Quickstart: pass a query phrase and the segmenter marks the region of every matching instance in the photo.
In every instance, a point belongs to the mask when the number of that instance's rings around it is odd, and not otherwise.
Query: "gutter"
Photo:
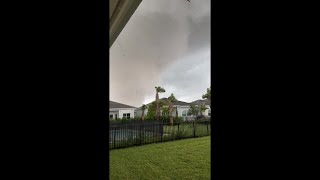
[[[109,48],[110,48],[125,26],[137,8],[140,4],[142,0],[113,0],[113,3],[117,3],[116,6],[110,2],[109,2],[111,14],[110,12],[109,16]]]

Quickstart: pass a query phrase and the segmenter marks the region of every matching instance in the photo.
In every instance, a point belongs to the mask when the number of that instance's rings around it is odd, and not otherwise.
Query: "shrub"
[[[167,115],[163,116],[160,116],[160,121],[164,123],[169,123],[170,121],[170,117]]]
[[[109,121],[110,122],[124,123],[138,121],[142,121],[141,117],[136,117],[132,118],[117,118],[119,119],[110,118]],[[170,123],[170,119],[169,115],[163,115],[165,116],[160,116],[160,121],[164,123]],[[156,119],[155,117],[151,116],[145,116],[144,122],[145,121],[155,121]],[[174,117],[174,123],[178,123],[183,122],[183,117]]]
[[[184,117],[175,117],[174,119],[174,123],[180,123],[184,121],[183,118]]]

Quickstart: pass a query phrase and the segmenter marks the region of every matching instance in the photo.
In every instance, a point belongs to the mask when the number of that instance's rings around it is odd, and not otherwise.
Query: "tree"
[[[188,113],[195,116],[198,115],[199,109],[197,105],[196,107],[193,103],[190,107],[189,112]]]
[[[154,120],[156,117],[156,106],[155,102],[153,102],[147,106],[148,112],[146,117],[149,119],[150,119]]]
[[[147,108],[145,104],[143,104],[142,107],[142,121],[144,121],[144,118],[145,114],[144,113],[146,109]]]
[[[204,103],[202,106],[201,104],[199,108],[200,114],[202,117],[202,112],[206,112],[204,111],[209,108],[205,107]]]
[[[156,120],[159,121],[160,119],[160,114],[159,99],[159,93],[164,93],[165,91],[165,89],[159,86],[154,88],[156,89]]]
[[[203,99],[207,99],[209,101],[210,107],[211,109],[211,88],[212,87],[208,88],[207,89],[206,95],[205,93],[202,97]]]
[[[173,94],[173,93],[166,99],[168,100],[169,108],[170,123],[172,126],[173,124],[173,117],[172,113],[173,109],[173,102],[177,101],[177,100]]]
[[[156,102],[154,101],[147,106],[148,112],[146,115],[146,118],[154,120],[155,118],[156,120]],[[163,101],[159,100],[159,108],[162,109],[163,109],[163,107],[165,104]]]
[[[165,106],[161,108],[161,112],[162,116],[166,116],[169,115],[169,108]]]

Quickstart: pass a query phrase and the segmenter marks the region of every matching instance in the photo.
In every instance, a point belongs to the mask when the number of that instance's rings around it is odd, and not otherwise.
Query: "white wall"
[[[130,113],[130,118],[134,118],[134,109],[120,109],[119,112],[119,118],[122,118],[123,117],[123,113]]]
[[[182,117],[180,116],[182,116],[182,110],[187,110],[188,112],[189,108],[190,107],[184,107],[178,106],[178,116]],[[136,110],[136,116],[141,117],[142,115],[142,110],[140,109],[138,110]],[[176,116],[176,106],[173,106],[173,108],[172,115],[175,116]],[[145,112],[145,117],[148,113],[148,109],[146,109]]]
[[[134,110],[136,109],[130,108],[122,108],[124,109],[116,108],[112,108],[114,109],[109,109],[109,118],[111,114],[113,114],[113,118],[115,118],[115,114],[117,114],[117,118],[121,118],[123,117],[123,113],[130,113],[130,118],[134,118],[135,117]]]
[[[182,117],[182,112],[185,110],[187,113],[187,115],[190,108],[189,106],[173,106],[173,110],[172,115],[175,116],[176,114],[176,107],[178,107],[178,116],[181,117]],[[205,106],[209,109],[207,109],[202,113],[204,116],[208,116],[208,113],[210,109],[210,106],[208,105]],[[140,109],[135,111],[136,112],[136,116],[141,117],[142,115],[142,110]],[[146,109],[145,112],[145,116],[147,115],[148,111],[148,109]],[[121,114],[121,118],[122,118],[122,114],[120,113]]]
[[[119,118],[119,111],[118,110],[116,111],[109,111],[109,118],[111,114],[112,116],[113,114],[113,118],[114,120],[117,113],[117,118]]]
[[[182,117],[182,113],[185,109],[186,110],[187,114],[190,108],[189,106],[173,106],[173,110],[172,115],[175,116],[176,114],[176,107],[178,107],[178,116],[181,117]],[[209,108],[205,110],[205,112],[201,113],[205,116],[208,116],[208,113],[210,109],[210,106],[208,105],[206,105],[206,108]],[[142,115],[142,110],[140,109],[138,110],[136,110],[136,116],[141,117]],[[145,112],[145,116],[147,115],[148,111],[148,109],[146,109]]]
[[[135,110],[136,114],[137,117],[141,117],[142,115],[142,109],[138,109],[140,110]],[[146,116],[148,112],[148,109],[145,109],[144,115]]]
[[[204,110],[206,111],[202,113],[204,114],[202,115],[208,116],[208,113],[210,109],[210,106],[208,105],[204,106],[209,109]]]
[[[142,111],[137,109],[136,108],[135,113],[136,117],[141,117]]]
[[[181,116],[182,116],[182,112],[185,111],[186,111],[186,115],[187,114],[190,108],[185,106],[180,106],[178,109],[178,115]]]

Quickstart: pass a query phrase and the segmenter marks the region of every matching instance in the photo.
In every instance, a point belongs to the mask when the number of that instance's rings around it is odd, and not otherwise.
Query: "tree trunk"
[[[173,126],[173,118],[174,117],[170,116],[170,125]]]
[[[159,100],[159,96],[157,91],[156,93],[156,120],[159,121],[160,121],[160,115]]]

